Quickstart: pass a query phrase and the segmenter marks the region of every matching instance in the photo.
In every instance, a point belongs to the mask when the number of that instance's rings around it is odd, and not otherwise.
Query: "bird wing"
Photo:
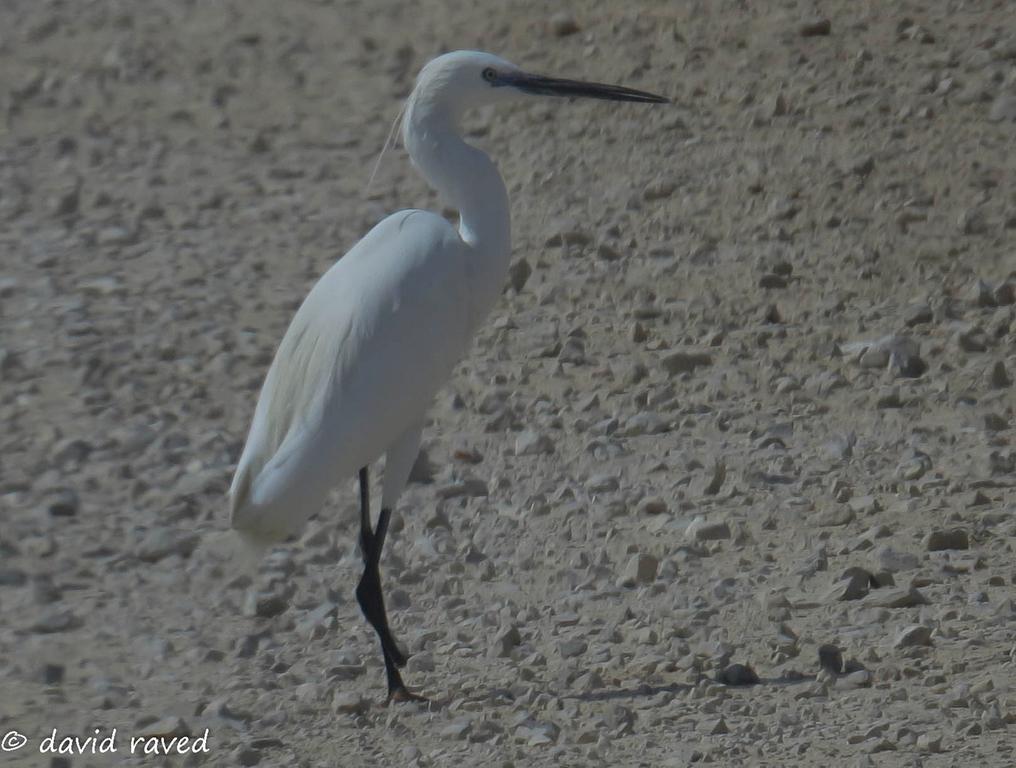
[[[329,486],[343,477],[345,458],[366,465],[387,448],[414,414],[422,415],[438,387],[467,348],[471,331],[468,320],[467,248],[446,220],[424,210],[395,213],[378,224],[316,283],[290,323],[266,377],[231,489],[231,519],[234,527],[293,528],[317,509],[292,509],[294,499],[301,508],[319,506]],[[343,453],[337,447],[350,440],[357,441],[356,451]]]

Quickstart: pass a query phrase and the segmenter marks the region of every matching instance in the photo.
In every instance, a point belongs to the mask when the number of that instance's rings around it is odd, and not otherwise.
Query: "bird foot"
[[[415,702],[426,703],[429,701],[426,697],[410,692],[406,687],[402,686],[390,690],[386,702],[386,706],[395,703]]]

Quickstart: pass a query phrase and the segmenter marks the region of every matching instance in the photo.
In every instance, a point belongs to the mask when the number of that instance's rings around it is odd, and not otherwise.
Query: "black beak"
[[[586,82],[522,73],[513,74],[502,77],[503,84],[512,86],[528,94],[566,97],[589,98],[604,100],[649,103],[670,103],[667,98],[646,92],[621,86]]]

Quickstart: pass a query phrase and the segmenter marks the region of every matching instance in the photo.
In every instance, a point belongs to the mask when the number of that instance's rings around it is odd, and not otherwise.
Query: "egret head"
[[[669,99],[646,92],[620,86],[563,79],[528,73],[511,63],[489,53],[474,51],[456,51],[439,56],[427,63],[420,72],[410,102],[410,109],[420,108],[444,112],[456,121],[467,108],[516,101],[529,96],[556,96],[650,103],[666,103]]]
[[[483,206],[483,198],[476,199],[477,190],[484,189],[495,198],[503,198],[506,194],[496,167],[485,153],[463,141],[459,130],[463,114],[470,108],[511,102],[539,96],[556,96],[650,103],[665,103],[667,98],[620,86],[581,82],[532,74],[494,55],[473,51],[457,51],[439,56],[423,66],[406,106],[402,126],[402,136],[412,161],[433,187],[441,192],[449,203],[461,211]],[[501,223],[503,242],[508,243],[506,216]]]

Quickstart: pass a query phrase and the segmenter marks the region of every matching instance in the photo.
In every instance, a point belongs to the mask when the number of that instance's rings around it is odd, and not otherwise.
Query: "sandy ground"
[[[1016,760],[1014,386],[1016,374],[1016,32],[1008,2],[678,3],[573,2],[562,20],[537,3],[259,1],[4,1],[0,13],[0,735],[16,729],[30,740],[0,765],[607,766],[761,765],[1008,766]],[[316,278],[386,212],[409,206],[441,208],[399,150],[388,154],[367,197],[368,172],[420,65],[452,48],[488,49],[538,72],[629,84],[673,96],[673,107],[547,102],[469,117],[470,137],[497,157],[512,196],[515,257],[532,275],[509,288],[433,409],[425,440],[431,473],[403,496],[383,563],[395,631],[412,655],[405,676],[432,704],[384,707],[381,656],[351,594],[359,572],[354,484],[345,481],[299,543],[276,550],[251,580],[205,545],[225,525],[225,494],[266,368],[296,306]],[[131,735],[205,733],[208,751],[180,759],[129,754]],[[55,757],[38,751],[44,735],[108,736],[117,728],[116,754]]]

